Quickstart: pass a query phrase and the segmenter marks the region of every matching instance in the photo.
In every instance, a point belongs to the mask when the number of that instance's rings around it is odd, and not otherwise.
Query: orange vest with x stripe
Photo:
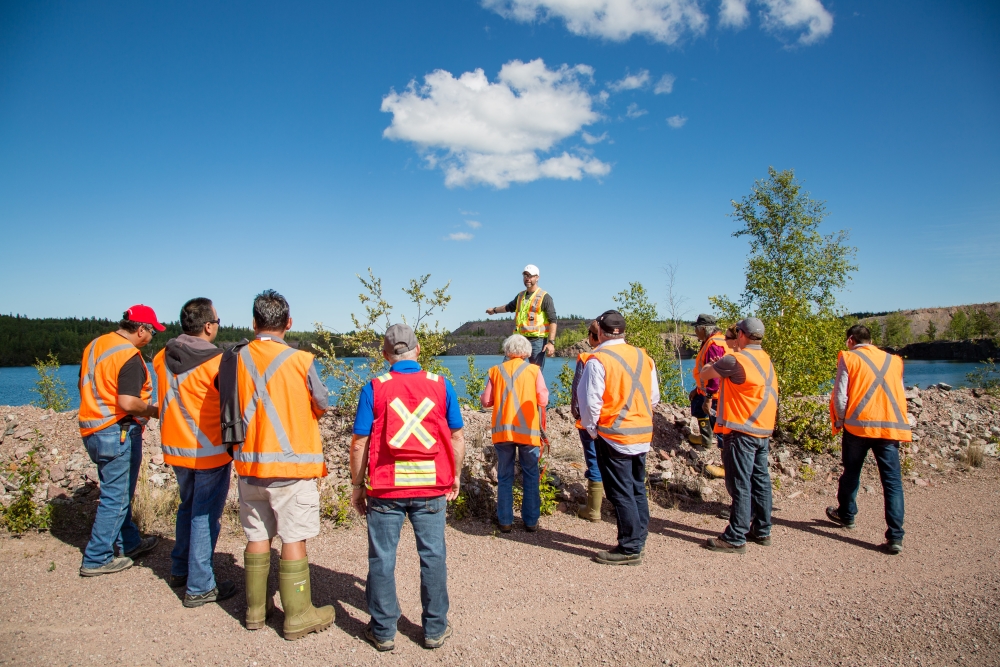
[[[755,346],[745,348],[735,354],[745,373],[746,378],[744,383],[736,384],[728,378],[724,378],[720,388],[719,408],[715,431],[724,434],[735,431],[761,438],[768,437],[773,433],[776,419],[778,399],[778,387],[774,367],[768,354],[761,348]]]

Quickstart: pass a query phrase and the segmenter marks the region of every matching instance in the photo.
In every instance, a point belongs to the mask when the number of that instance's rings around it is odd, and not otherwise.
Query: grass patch
[[[969,445],[963,453],[962,458],[963,463],[971,467],[982,467],[984,463],[985,451],[981,445]]]
[[[802,479],[807,482],[812,480],[815,478],[816,474],[815,470],[808,464],[804,464],[799,468],[799,473]]]
[[[17,463],[11,463],[12,471],[19,479],[15,500],[8,506],[0,509],[0,522],[11,534],[20,535],[32,530],[45,530],[51,526],[53,506],[47,502],[40,508],[34,499],[35,489],[46,472],[38,461],[37,448],[41,437],[36,429],[36,446],[31,450]]]
[[[173,524],[176,519],[176,513],[180,503],[179,490],[177,486],[172,486],[168,489],[155,486],[150,480],[149,467],[142,464],[132,502],[132,515],[133,521],[142,533],[149,533],[162,524]]]

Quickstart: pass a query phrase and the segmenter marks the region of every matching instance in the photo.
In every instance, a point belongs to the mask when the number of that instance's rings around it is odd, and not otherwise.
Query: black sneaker
[[[639,554],[628,554],[621,552],[617,545],[614,549],[598,551],[593,558],[594,561],[602,564],[613,565],[625,565],[636,566],[641,564],[644,556],[644,548]]]
[[[746,535],[746,539],[749,541],[762,546],[771,546],[772,542],[770,535],[766,536],[759,536],[753,533],[751,533]]]
[[[525,525],[524,527],[526,531],[526,532],[533,533],[538,531],[538,524],[534,524],[536,525]]]
[[[140,556],[154,549],[157,545],[159,540],[157,536],[147,536],[149,537],[142,538],[139,544],[132,550],[123,554],[125,556],[134,560]]]
[[[453,635],[453,629],[450,623],[448,623],[444,632],[440,637],[434,639],[426,637],[424,639],[424,647],[430,649],[436,649],[442,647],[446,640]]]
[[[826,508],[826,515],[831,521],[839,526],[849,530],[855,529],[855,523],[853,520],[849,522],[845,521],[840,517],[838,507],[830,506]]]
[[[195,595],[185,594],[183,602],[184,607],[192,608],[199,607],[211,602],[218,602],[229,598],[236,594],[237,590],[236,583],[229,581],[217,582],[217,586],[212,590],[203,594]]]
[[[390,651],[394,650],[394,639],[382,640],[377,639],[373,633],[370,624],[364,628],[364,637],[380,652]]]
[[[901,542],[889,541],[880,546],[886,553],[892,555],[897,555],[903,552],[903,546]]]
[[[168,581],[170,588],[177,588],[186,587],[188,575],[177,575],[171,574]]]

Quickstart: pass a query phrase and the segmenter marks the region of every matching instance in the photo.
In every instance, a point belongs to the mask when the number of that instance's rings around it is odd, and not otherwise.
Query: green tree
[[[976,309],[969,319],[970,331],[971,334],[978,337],[991,337],[997,334],[997,323],[989,312],[981,309]]]
[[[357,276],[363,287],[358,298],[366,313],[361,319],[353,313],[351,317],[355,331],[338,336],[325,329],[321,323],[314,324],[318,343],[312,345],[316,351],[322,378],[334,378],[340,386],[337,392],[337,406],[343,409],[353,409],[364,386],[374,378],[386,372],[388,366],[382,356],[382,342],[385,330],[392,324],[390,316],[394,307],[383,294],[382,281],[368,268],[368,279]],[[446,331],[435,321],[432,327],[427,320],[435,312],[446,308],[452,297],[447,293],[450,283],[426,293],[430,273],[415,279],[411,279],[408,287],[401,289],[417,310],[411,324],[421,349],[418,360],[424,370],[451,378],[451,374],[437,358],[447,352]],[[337,348],[341,346],[350,353],[365,358],[365,362],[352,364],[337,356]],[[408,323],[405,315],[400,318],[403,323]]]
[[[570,405],[572,400],[572,384],[575,373],[575,361],[572,366],[568,363],[564,362],[557,376],[556,385],[550,392],[549,407],[555,407],[565,405]]]
[[[901,312],[897,311],[887,316],[885,322],[885,344],[890,346],[899,347],[906,345],[911,342],[912,338],[910,320]]]
[[[68,410],[70,404],[67,391],[64,383],[58,376],[60,365],[58,357],[50,351],[46,360],[36,359],[34,367],[39,376],[33,391],[39,395],[40,399],[32,401],[32,405],[45,409],[51,409],[57,412]]]
[[[767,179],[756,181],[750,194],[738,202],[732,201],[733,217],[743,225],[732,235],[748,238],[750,243],[744,291],[737,302],[724,295],[710,298],[721,319],[727,321],[738,319],[741,314],[753,314],[764,322],[766,330],[763,346],[774,361],[781,392],[789,394],[799,392],[809,395],[819,393],[835,374],[837,354],[845,344],[843,320],[836,298],[857,267],[853,262],[857,250],[847,244],[848,234],[845,229],[829,235],[819,233],[819,226],[826,215],[825,204],[811,199],[796,180],[793,170],[779,171],[770,166]]]
[[[661,399],[664,403],[681,405],[687,403],[687,396],[683,388],[678,367],[671,352],[669,352],[660,334],[662,328],[655,304],[649,300],[648,293],[640,282],[631,282],[628,289],[615,296],[614,300],[626,321],[626,343],[644,349],[655,363]]]
[[[467,360],[468,368],[466,373],[462,375],[460,379],[464,382],[466,396],[458,398],[460,405],[469,409],[476,410],[481,408],[480,397],[485,388],[488,376],[487,372],[481,371],[476,368],[474,355],[468,355]]]
[[[945,333],[946,337],[953,340],[964,340],[971,337],[971,329],[968,317],[964,310],[959,309],[952,315]]]
[[[927,328],[923,338],[927,341],[932,341],[936,340],[937,334],[937,329],[936,325],[933,320],[929,320]]]

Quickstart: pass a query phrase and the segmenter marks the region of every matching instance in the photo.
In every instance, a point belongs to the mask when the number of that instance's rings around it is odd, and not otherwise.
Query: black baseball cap
[[[608,334],[619,335],[625,333],[626,321],[620,312],[613,310],[608,310],[598,316],[597,321],[601,330]]]

